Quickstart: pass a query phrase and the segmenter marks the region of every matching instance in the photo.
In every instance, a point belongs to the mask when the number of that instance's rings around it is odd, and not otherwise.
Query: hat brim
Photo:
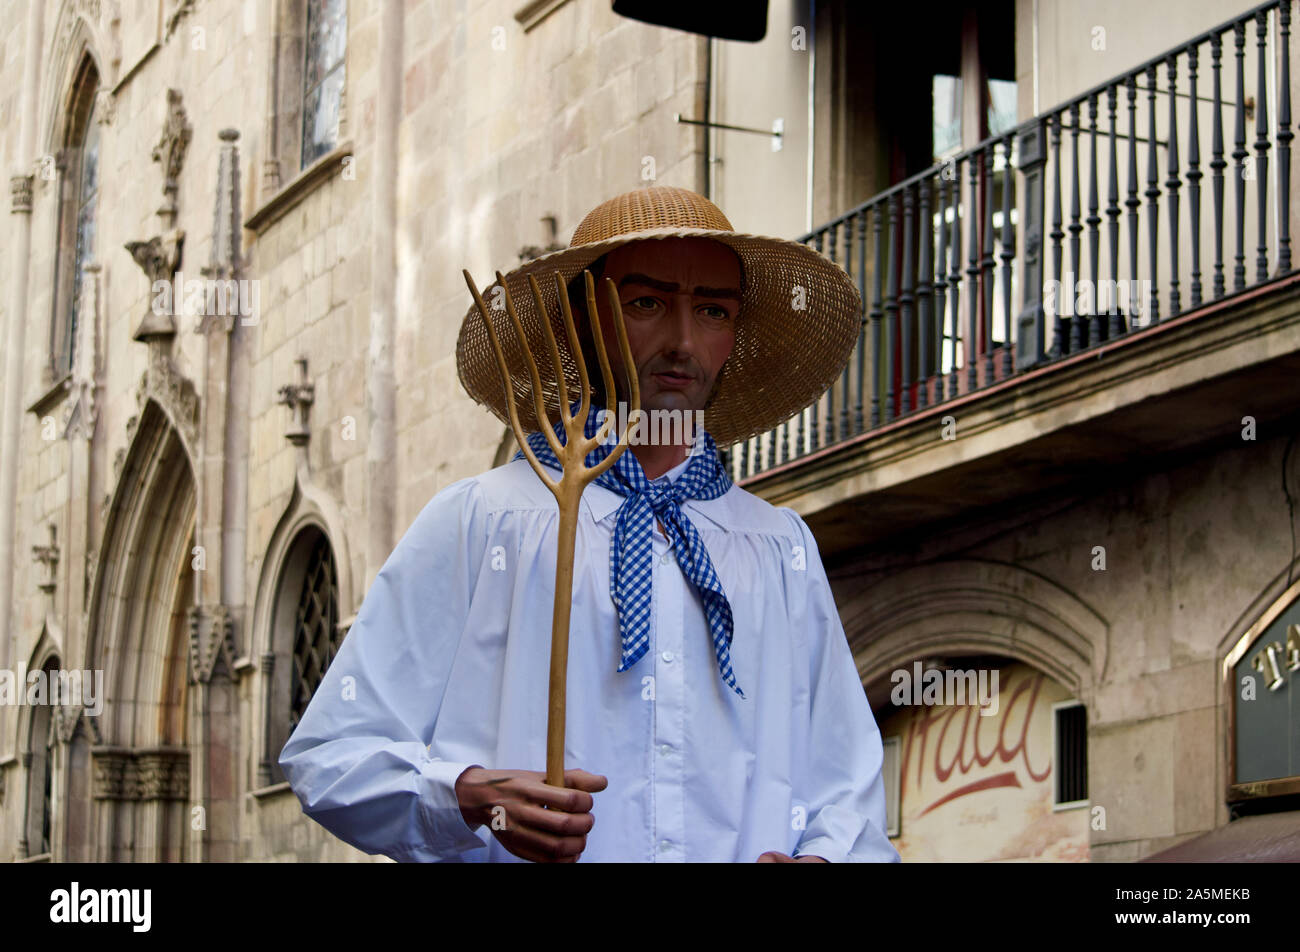
[[[744,289],[735,324],[735,343],[719,377],[714,397],[704,416],[705,427],[720,447],[736,443],[770,430],[813,403],[841,375],[861,331],[862,298],[852,278],[836,263],[809,246],[778,238],[702,228],[664,227],[638,231],[553,252],[523,264],[502,277],[541,373],[543,401],[549,425],[559,421],[559,390],[550,370],[549,350],[528,276],[536,278],[551,328],[558,345],[571,400],[580,392],[577,365],[568,345],[554,275],[557,271],[565,285],[598,258],[630,242],[675,237],[704,237],[716,240],[736,251],[744,267]],[[464,317],[457,344],[457,373],[468,395],[508,424],[509,418],[500,371],[482,315],[473,303]],[[494,280],[481,292],[508,366],[520,424],[528,431],[540,429],[527,364],[505,308],[493,309]],[[581,329],[586,314],[574,313],[575,322]],[[591,376],[599,376],[599,368],[588,367]]]

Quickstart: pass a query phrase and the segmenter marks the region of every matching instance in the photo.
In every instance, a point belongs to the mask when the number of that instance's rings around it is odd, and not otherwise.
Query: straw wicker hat
[[[558,391],[528,275],[535,275],[560,352],[571,400],[579,393],[578,373],[567,340],[553,274],[558,271],[565,285],[596,259],[631,241],[672,237],[706,237],[733,248],[742,262],[742,298],[735,323],[735,344],[718,377],[713,399],[704,412],[705,427],[721,448],[769,430],[812,403],[841,374],[859,334],[862,301],[853,280],[841,268],[816,250],[792,241],[735,232],[724,214],[707,198],[687,189],[655,186],[628,191],[597,206],[578,225],[568,248],[541,256],[503,276],[540,371],[549,422],[559,421]],[[457,346],[457,373],[468,394],[506,423],[509,419],[501,377],[482,316],[472,303],[462,323]],[[480,290],[510,369],[520,423],[527,430],[539,430],[527,367],[505,308],[491,310],[494,282]],[[587,320],[583,309],[574,309],[574,319],[580,330]],[[588,367],[591,377],[600,378],[599,367]],[[607,293],[597,280],[599,300]]]

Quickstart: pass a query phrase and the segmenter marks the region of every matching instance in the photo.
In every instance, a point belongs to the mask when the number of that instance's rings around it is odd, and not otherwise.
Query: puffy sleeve
[[[429,749],[452,662],[459,646],[485,548],[485,517],[477,482],[470,479],[449,486],[427,503],[380,570],[338,652],[278,760],[306,814],[344,841],[369,854],[382,854],[401,862],[436,861],[488,845],[463,819],[455,793],[454,782],[471,765],[430,758]]]
[[[784,510],[802,536],[808,587],[802,608],[804,617],[792,620],[807,632],[810,651],[810,722],[807,777],[794,779],[808,805],[808,819],[793,855],[817,855],[831,862],[900,862],[900,856],[887,837],[882,740],[853,659],[813,535],[801,518],[791,510]]]

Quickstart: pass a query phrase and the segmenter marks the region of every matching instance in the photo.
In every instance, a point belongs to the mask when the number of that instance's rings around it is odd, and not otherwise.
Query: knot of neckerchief
[[[680,506],[689,499],[707,500],[721,497],[733,483],[722,465],[712,436],[700,429],[687,466],[676,481],[653,485],[630,448],[623,452],[612,467],[595,479],[595,483],[625,498],[619,508],[610,549],[610,594],[618,613],[622,645],[621,673],[633,666],[648,650],[653,578],[652,567],[652,529],[656,516],[673,547],[679,567],[702,598],[722,681],[744,699],[731,667],[730,652],[734,626],[731,608],[708,553],[696,529]],[[560,471],[562,467],[541,431],[528,434],[527,441],[540,462]],[[616,444],[616,434],[586,455],[586,466],[595,466],[607,457]],[[596,436],[603,418],[600,410],[592,406],[583,430],[588,438]],[[567,438],[561,422],[553,427],[562,446]],[[513,458],[525,458],[522,448]]]

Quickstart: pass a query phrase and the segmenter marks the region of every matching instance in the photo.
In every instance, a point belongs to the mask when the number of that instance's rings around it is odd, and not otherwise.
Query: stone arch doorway
[[[196,488],[190,457],[180,435],[157,402],[145,401],[107,516],[103,544],[96,568],[88,616],[87,667],[103,671],[106,698],[91,750],[90,800],[78,805],[84,814],[68,828],[81,831],[80,842],[69,836],[69,855],[100,862],[178,862],[190,858],[190,698],[189,615],[194,602]]]
[[[899,668],[891,682],[868,688],[869,696],[887,696],[873,705],[884,748],[888,831],[904,861],[941,862],[1035,861],[1087,861],[1090,855],[1089,802],[1087,782],[1087,709],[1074,692],[1038,668],[1006,655],[920,656]]]
[[[843,601],[840,614],[882,736],[890,833],[905,861],[1087,861],[1090,851],[1087,757],[1088,712],[1106,670],[1110,633],[1108,621],[1082,599],[1047,578],[1011,564],[961,558],[910,567],[873,581]]]

